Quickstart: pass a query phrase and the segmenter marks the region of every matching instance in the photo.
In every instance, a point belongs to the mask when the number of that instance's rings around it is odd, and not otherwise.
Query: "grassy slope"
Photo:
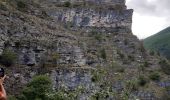
[[[156,50],[154,51],[159,51],[160,53],[168,58],[170,58],[170,27],[167,28],[161,31],[156,34],[145,39],[144,40],[144,45],[147,49]]]

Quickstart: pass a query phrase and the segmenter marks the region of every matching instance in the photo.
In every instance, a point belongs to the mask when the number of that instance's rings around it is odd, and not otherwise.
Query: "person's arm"
[[[0,79],[0,100],[7,100],[6,92],[3,85],[4,80],[6,76],[4,76],[4,77]]]

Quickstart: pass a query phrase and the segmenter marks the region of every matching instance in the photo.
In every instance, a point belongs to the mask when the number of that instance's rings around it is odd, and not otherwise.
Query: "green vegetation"
[[[147,79],[143,76],[139,76],[138,80],[138,84],[141,86],[145,86],[147,82]]]
[[[157,72],[152,72],[149,76],[150,79],[154,81],[159,81],[160,79],[160,74]]]
[[[98,67],[97,70],[93,70],[92,73],[92,79],[91,77],[92,82],[100,82],[105,75],[106,73],[106,71],[100,67]]]
[[[130,96],[130,95],[133,91],[137,91],[138,89],[138,87],[137,80],[129,80],[124,83],[126,83],[124,89],[121,94],[121,100],[128,100]]]
[[[112,90],[112,88],[108,86],[104,86],[104,88],[100,90],[95,92],[96,93],[93,93],[89,100],[106,100],[110,97],[113,98],[111,97],[116,97],[116,93]]]
[[[170,64],[167,60],[161,59],[159,63],[163,72],[166,74],[170,75]]]
[[[102,33],[97,32],[99,31],[93,30],[91,31],[91,35],[89,36],[93,37],[100,42],[104,39]]]
[[[71,7],[71,3],[68,1],[64,3],[64,7]]]
[[[168,58],[169,60],[170,58],[170,27],[167,28],[161,31],[156,34],[145,39],[144,40],[144,46],[147,50],[148,49],[152,51],[160,52],[160,54]]]
[[[7,6],[3,3],[0,1],[0,9],[3,10],[7,10]]]
[[[143,65],[145,67],[149,67],[149,65],[148,61],[145,61]]]
[[[163,96],[163,99],[166,100],[170,100],[170,94],[169,96],[170,86],[168,86],[164,89],[166,90]]]
[[[91,77],[92,82],[98,82],[100,79],[100,77],[97,72],[94,72],[92,78]]]
[[[119,50],[117,50],[117,54],[119,55],[121,59],[125,58],[125,55]]]
[[[128,59],[132,61],[135,61],[135,57],[132,55],[128,55]]]
[[[106,52],[104,48],[100,50],[100,54],[101,58],[106,59],[107,55],[106,56]]]
[[[91,96],[91,100],[105,100],[108,96],[109,98],[109,93],[105,91],[101,91],[97,92],[93,95]]]
[[[76,100],[77,96],[80,94],[82,94],[85,89],[84,87],[80,86],[79,86],[74,90],[70,91],[64,88],[59,89],[58,91],[54,91],[52,88],[52,83],[49,77],[45,75],[39,75],[34,77],[33,77],[32,81],[29,83],[27,85],[23,90],[22,94],[16,99],[15,98],[14,96],[10,96],[9,99],[9,100]]]
[[[17,100],[17,98],[16,97],[12,95],[8,95],[8,100]]]
[[[16,100],[20,99],[18,100],[74,100],[76,99],[78,94],[82,93],[84,90],[85,89],[81,86],[77,87],[74,91],[69,91],[65,89],[61,89],[57,91],[53,91],[52,89],[52,85],[51,81],[49,77],[45,75],[39,75],[34,77],[33,77],[32,81],[29,83],[27,85],[23,90],[22,94],[18,97],[18,99],[14,99],[16,98],[14,96],[10,96],[9,99],[10,100]]]
[[[121,73],[125,72],[125,68],[123,67],[119,67],[117,70],[117,72]]]
[[[143,64],[140,64],[139,69],[139,71],[143,71],[144,73],[145,69],[145,68],[149,67],[149,63],[146,61],[145,60]]]
[[[125,68],[116,62],[112,62],[112,68],[117,72],[121,73],[125,72]]]
[[[122,92],[121,96],[121,100],[128,100],[130,95],[130,92],[125,90],[125,91]]]
[[[48,96],[47,93],[49,93],[53,90],[52,89],[51,81],[48,76],[42,75],[38,76],[35,76],[32,80],[27,86],[27,87],[24,88],[23,92],[23,96],[20,98],[23,100],[38,100],[36,99],[41,100],[48,100]]]
[[[130,80],[126,82],[126,89],[125,87],[126,91],[133,92],[131,91],[136,91],[138,89],[138,85],[136,80]]]
[[[26,8],[26,3],[23,1],[17,1],[17,7],[22,9]]]
[[[102,39],[102,35],[100,34],[96,34],[95,37],[96,40],[101,41]]]
[[[2,54],[1,56],[0,54],[0,64],[4,65],[4,66],[8,67],[14,64],[17,58],[16,52],[15,54],[12,50],[8,49],[5,49]]]

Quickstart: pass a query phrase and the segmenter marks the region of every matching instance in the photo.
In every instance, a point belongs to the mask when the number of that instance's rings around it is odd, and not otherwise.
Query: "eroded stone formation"
[[[12,67],[6,68],[7,72],[10,77],[7,82],[6,86],[8,93],[14,95],[20,93],[24,85],[29,82],[34,75],[43,74],[47,74],[51,77],[53,84],[53,89],[57,91],[62,90],[73,93],[78,93],[75,99],[82,100],[89,100],[93,98],[104,100],[116,100],[128,98],[132,99],[153,100],[161,97],[164,92],[161,88],[165,86],[159,85],[165,81],[167,77],[162,76],[164,81],[157,83],[151,80],[147,83],[147,88],[138,86],[139,77],[148,79],[148,77],[153,70],[160,70],[158,64],[159,60],[154,56],[149,56],[138,39],[131,34],[132,17],[133,9],[127,9],[125,5],[125,0],[24,0],[27,8],[12,6],[18,4],[16,0],[10,0],[10,3],[0,3],[0,53],[8,49],[17,54],[16,64]],[[81,92],[78,90],[81,86]],[[8,7],[4,4],[9,4]],[[16,83],[22,84],[20,86]],[[13,5],[9,5],[13,3]]]
[[[88,7],[80,7],[82,8],[77,7],[69,8],[64,10],[58,11],[55,9],[53,9],[51,8],[48,14],[53,17],[57,20],[66,23],[70,23],[73,25],[71,26],[88,27],[94,27],[103,28],[101,27],[108,28],[126,28],[130,30],[131,30],[132,20],[132,16],[133,10],[124,8],[125,4],[125,0],[81,0],[83,1],[75,0],[68,0],[62,1],[64,0],[58,1],[53,0],[53,2],[58,4],[68,2],[68,1],[72,3],[69,5],[73,5],[77,3],[78,2],[82,2],[86,3],[87,2],[91,2],[87,5],[90,5],[90,3],[95,3],[94,8]],[[111,4],[112,9],[105,9]],[[98,7],[101,7],[99,10]],[[116,5],[118,6],[115,6]]]

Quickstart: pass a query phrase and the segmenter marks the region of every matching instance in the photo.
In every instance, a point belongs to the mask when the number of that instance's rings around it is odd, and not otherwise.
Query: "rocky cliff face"
[[[85,4],[86,3],[98,5],[98,4],[101,5],[101,4],[104,5],[113,5],[111,6],[116,5],[121,5],[122,7],[125,6],[125,0],[50,0],[47,2],[57,3],[61,4],[67,2],[74,3],[72,4],[78,3]]]
[[[149,55],[140,42],[131,32],[132,16],[133,10],[126,9],[125,0],[35,0],[21,1],[24,5],[23,7],[14,0],[0,2],[0,50],[1,54],[8,49],[16,53],[17,57],[15,66],[6,68],[7,72],[11,78],[7,80],[7,84],[6,87],[9,94],[18,94],[26,83],[30,81],[31,77],[38,74],[48,74],[53,81],[53,89],[58,90],[77,91],[77,88],[83,87],[83,91],[74,99],[83,100],[88,100],[92,98],[99,98],[103,100],[116,100],[125,98],[134,99],[139,98],[143,100],[150,100],[161,99],[166,92],[159,84],[168,80],[168,76],[158,70],[162,70],[158,64],[159,60],[158,56]],[[157,71],[159,72],[161,79],[158,81],[153,81],[149,79],[150,73]],[[145,80],[146,82],[144,86],[140,85],[140,81]],[[22,83],[20,85],[16,83]],[[15,92],[17,88],[18,92]]]
[[[74,8],[76,9],[68,9],[65,11],[60,12],[56,12],[56,10],[50,10],[52,11],[48,14],[53,17],[57,20],[66,23],[70,22],[73,26],[86,27],[100,27],[111,28],[124,27],[130,29],[131,29],[132,19],[132,10],[124,10],[120,11],[112,10],[102,11],[97,11],[93,9],[78,9]]]
[[[49,10],[48,15],[52,17],[56,20],[60,21],[64,23],[71,24],[72,26],[87,27],[96,27],[103,28],[101,27],[108,28],[112,28],[110,29],[119,28],[126,28],[130,30],[131,30],[132,18],[132,16],[133,10],[124,8],[125,4],[125,1],[123,0],[101,0],[86,0],[84,1],[70,0],[70,6],[72,5],[75,7],[71,8],[66,8],[61,10],[61,9],[59,10],[53,7],[50,7]],[[85,7],[78,7],[74,6],[77,2],[86,3],[90,3],[88,4],[83,4],[86,5],[90,5],[91,3],[95,3],[94,4],[93,6]],[[65,2],[69,2],[69,0],[63,1],[64,0],[58,1],[53,0],[52,2],[58,4],[64,3]],[[110,9],[109,8],[107,9],[107,6],[111,5],[110,4],[112,5]],[[105,8],[106,6],[106,9],[103,8]],[[100,5],[97,5],[98,4]],[[118,6],[115,6],[116,5]],[[100,7],[102,8],[99,8]]]

